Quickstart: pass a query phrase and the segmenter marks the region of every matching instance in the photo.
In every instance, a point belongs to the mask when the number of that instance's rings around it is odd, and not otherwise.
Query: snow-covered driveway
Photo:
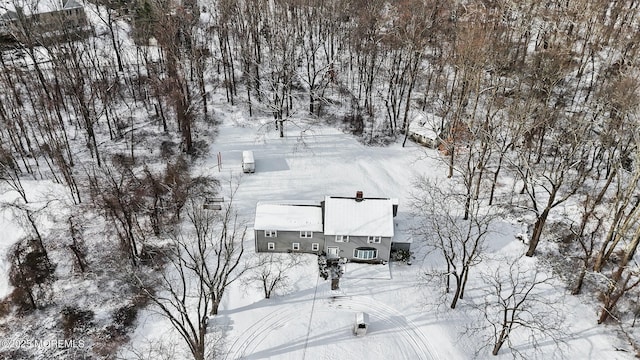
[[[237,283],[224,302],[218,321],[226,327],[226,359],[361,359],[364,355],[369,359],[440,359],[423,328],[412,321],[421,315],[418,305],[403,300],[415,298],[416,289],[410,281],[403,283],[391,278],[387,269],[387,278],[360,276],[351,279],[346,273],[341,286],[345,295],[334,298],[327,281],[319,279],[314,258],[310,256],[308,264],[297,271],[286,294],[269,299],[262,299],[259,290]],[[400,200],[399,219],[408,212],[411,183],[423,168],[434,172],[439,163],[425,155],[426,150],[411,143],[404,149],[398,143],[387,147],[369,147],[360,143],[352,136],[330,127],[305,125],[305,130],[289,124],[284,138],[279,138],[269,119],[263,119],[263,126],[222,124],[215,143],[210,146],[212,160],[203,164],[201,171],[224,179],[239,178],[240,185],[234,199],[238,213],[252,226],[256,202],[274,200],[322,200],[325,195],[352,196],[359,190],[372,197],[394,197]],[[353,336],[354,317],[357,312],[369,313],[370,325],[368,335],[361,337]],[[243,174],[241,170],[241,154],[243,150],[253,150],[257,171],[253,174]],[[248,257],[253,255],[253,233],[247,241]],[[222,168],[218,170],[216,161],[218,152],[222,159]],[[240,114],[226,114],[231,118],[241,119]]]
[[[371,147],[361,144],[350,135],[328,126],[315,126],[302,129],[289,124],[284,138],[279,138],[270,120],[264,119],[261,127],[256,126],[240,127],[227,123],[222,124],[215,143],[210,146],[211,155],[201,168],[201,172],[226,178],[241,177],[240,186],[235,199],[240,214],[249,214],[248,220],[252,221],[256,201],[283,200],[322,200],[325,195],[344,196],[354,196],[356,191],[361,190],[365,196],[400,198],[400,211],[407,211],[412,180],[425,169],[445,175],[444,170],[437,170],[440,163],[427,157],[425,149],[410,142],[403,149],[398,143],[387,147]],[[241,154],[243,150],[253,150],[257,168],[255,174],[243,174],[241,170]],[[216,159],[219,152],[222,159],[222,169],[218,171]]]
[[[304,299],[297,299],[291,304],[285,299],[274,309],[262,317],[256,320],[232,342],[225,359],[360,359],[366,353],[368,359],[439,359],[437,352],[420,328],[405,317],[400,311],[367,295],[346,295],[335,297],[329,292],[327,283],[319,280],[317,289],[312,293],[307,293]],[[369,327],[366,336],[357,337],[353,334],[354,318],[357,312],[366,312],[369,316]]]

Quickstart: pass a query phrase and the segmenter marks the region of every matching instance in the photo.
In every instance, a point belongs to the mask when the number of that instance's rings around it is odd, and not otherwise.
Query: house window
[[[312,243],[312,251],[318,251],[319,249],[319,243]]]
[[[368,243],[380,243],[381,241],[381,237],[379,236],[368,236]]]
[[[300,250],[300,243],[292,243],[292,250],[296,251],[299,250]]]
[[[301,231],[300,234],[300,238],[312,238],[313,236],[313,232],[309,231]]]
[[[349,242],[349,236],[347,235],[336,235],[335,240],[337,242]]]
[[[269,242],[267,243],[268,249],[269,250],[275,250],[275,243],[273,242]]]
[[[355,259],[365,260],[369,260],[376,259],[377,257],[377,249],[371,248],[356,248],[354,251],[354,255],[353,255]]]
[[[265,230],[264,232],[264,236],[268,238],[273,238],[277,237],[277,231],[273,230]]]

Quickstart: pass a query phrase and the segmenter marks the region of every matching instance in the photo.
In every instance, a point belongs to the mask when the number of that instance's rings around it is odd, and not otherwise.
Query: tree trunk
[[[584,281],[584,280],[586,273],[586,263],[585,266],[581,269],[580,273],[576,282],[576,284],[571,293],[572,295],[576,295],[580,294]]]
[[[265,279],[262,280],[264,295],[266,299],[269,299],[270,297],[270,293],[269,289],[267,285],[267,280]]]
[[[506,339],[504,338],[505,334],[506,331],[504,327],[503,328],[499,337],[494,346],[492,351],[492,355],[497,356],[498,353],[504,343]]]
[[[192,345],[192,354],[194,358],[194,360],[205,360],[205,356],[204,341],[200,341]],[[204,337],[201,339],[204,340]]]
[[[468,279],[468,275],[469,269],[467,264],[464,269],[464,274],[462,277],[463,280],[462,281],[459,298],[462,299],[463,299],[467,281]]]
[[[502,327],[500,333],[500,334],[496,340],[492,353],[492,355],[496,356],[509,335],[509,322],[508,309],[504,309],[503,312],[503,320]]]
[[[504,152],[501,152],[496,170],[494,174],[492,183],[490,191],[489,202],[488,204],[491,205],[493,204],[495,190],[497,183],[504,155]]]
[[[456,288],[453,299],[451,305],[450,304],[451,309],[455,309],[456,306],[461,293],[462,288],[461,285],[461,281],[460,277],[456,272],[454,275],[456,282]]]
[[[220,303],[220,300],[214,295],[212,295],[212,305],[210,313],[210,315],[217,315]]]
[[[447,264],[447,272],[446,283],[446,287],[445,292],[448,293],[450,292],[450,279],[451,275],[450,270],[451,272],[451,266],[449,262]]]
[[[550,207],[546,207],[538,218],[534,226],[532,237],[529,243],[529,247],[526,256],[531,257],[534,255],[536,249],[538,244],[545,224],[550,211]]]
[[[610,292],[604,295],[604,303],[597,323],[600,324],[604,323],[609,317],[612,311],[615,307],[617,303],[622,296],[625,292],[625,288],[631,276],[630,272],[625,279],[621,284],[617,283],[610,291]],[[620,275],[616,275],[616,278],[620,276],[624,268],[620,268],[618,271]],[[617,292],[616,289],[619,285],[619,289]]]
[[[84,257],[83,255],[75,244],[71,245],[68,245],[68,246],[75,256],[79,267],[80,267],[81,273],[84,273],[85,271]]]

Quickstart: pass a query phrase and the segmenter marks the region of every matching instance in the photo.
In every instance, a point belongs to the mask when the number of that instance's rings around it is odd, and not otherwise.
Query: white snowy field
[[[237,281],[226,294],[215,322],[224,329],[225,359],[450,359],[491,358],[490,348],[476,354],[482,340],[489,334],[476,331],[465,332],[481,315],[472,305],[481,301],[483,286],[478,274],[493,263],[489,261],[473,269],[464,299],[455,310],[448,309],[448,303],[441,305],[442,289],[425,284],[421,274],[432,266],[432,258],[426,256],[419,239],[413,239],[416,258],[412,265],[392,262],[388,265],[364,265],[348,264],[338,292],[331,292],[329,282],[318,277],[316,257],[304,254],[304,264],[289,273],[289,288],[266,300],[259,287]],[[197,166],[200,172],[220,177],[224,196],[230,177],[240,182],[234,201],[238,213],[249,224],[250,235],[246,240],[246,256],[254,256],[252,226],[256,202],[268,200],[320,200],[326,195],[353,196],[359,189],[367,196],[394,197],[400,199],[399,212],[396,218],[396,237],[412,237],[409,230],[413,223],[409,205],[414,178],[419,175],[444,178],[445,170],[437,158],[439,153],[408,142],[404,149],[397,143],[384,148],[363,146],[352,136],[331,127],[303,122],[287,124],[285,138],[279,138],[271,119],[247,121],[242,113],[218,110],[217,115],[224,119],[208,159]],[[566,318],[563,337],[564,352],[558,353],[551,340],[537,338],[538,346],[532,346],[531,340],[514,332],[511,340],[514,346],[525,358],[612,359],[630,359],[632,354],[615,350],[628,347],[615,335],[614,328],[596,325],[597,304],[582,304],[579,297],[570,296],[561,283],[547,290],[553,296],[561,295],[564,299],[559,305]],[[497,224],[489,240],[488,251],[493,258],[518,256],[525,251],[524,244],[514,236],[526,231],[526,226],[513,219],[506,218]],[[143,314],[130,346],[134,348],[175,338],[165,320],[151,313]],[[355,314],[362,311],[369,313],[370,326],[367,336],[355,337],[352,332]],[[242,150],[254,150],[257,171],[253,174],[241,174],[241,154]],[[513,358],[506,344],[496,358]],[[218,152],[222,160],[221,170],[217,166]]]

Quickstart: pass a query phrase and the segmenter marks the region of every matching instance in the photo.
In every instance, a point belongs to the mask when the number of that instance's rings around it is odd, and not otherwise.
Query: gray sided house
[[[289,202],[273,203],[259,202],[256,207],[256,214],[254,227],[256,252],[290,252],[319,253],[323,251],[324,245],[322,214],[322,209],[320,203]]]
[[[394,234],[394,218],[397,212],[397,200],[388,198],[364,198],[362,192],[357,192],[356,197],[336,197],[328,196],[319,204],[292,202],[270,203],[259,202],[256,207],[256,215],[254,227],[255,235],[255,247],[257,252],[291,252],[324,253],[330,258],[340,257],[355,262],[380,263],[389,262]]]
[[[391,246],[394,234],[394,217],[397,211],[397,201],[387,198],[364,198],[362,192],[358,192],[355,197],[333,197],[327,196],[323,202],[325,251],[328,257],[343,257],[355,262],[366,262],[373,263],[388,262],[390,258]]]

